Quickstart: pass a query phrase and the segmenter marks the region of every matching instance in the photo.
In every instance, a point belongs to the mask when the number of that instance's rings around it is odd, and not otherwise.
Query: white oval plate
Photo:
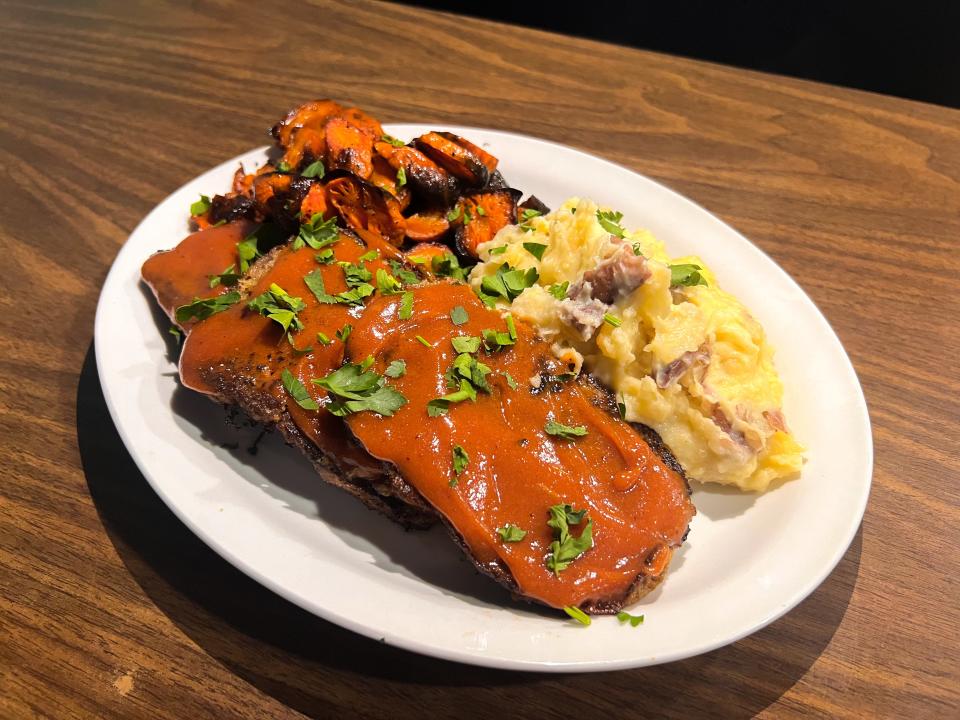
[[[801,477],[760,496],[700,486],[693,491],[699,512],[665,584],[630,610],[647,615],[645,624],[633,629],[605,616],[586,628],[557,614],[514,601],[493,582],[476,574],[443,532],[409,533],[320,481],[299,454],[269,437],[255,457],[244,451],[248,437],[224,425],[222,408],[178,386],[174,364],[166,353],[165,327],[139,280],[140,265],[154,251],[171,248],[187,233],[187,207],[200,195],[226,191],[239,161],[252,168],[265,160],[263,147],[222,164],[174,191],[140,223],[118,255],[104,285],[96,316],[95,345],[100,380],[112,417],[127,448],[156,492],[187,526],[229,562],[284,597],[323,618],[367,636],[417,652],[467,663],[518,670],[593,671],[643,666],[685,658],[728,644],[770,623],[809,595],[833,569],[853,539],[865,508],[871,480],[872,448],[869,420],[859,383],[841,344],[823,316],[796,283],[757,247],[707,211],[654,181],[585,153],[533,138],[490,130],[450,127],[500,158],[503,175],[515,186],[555,207],[569,196],[587,197],[624,212],[626,226],[649,228],[674,255],[698,254],[713,268],[723,287],[743,300],[763,324],[778,351],[776,362],[786,385],[785,415],[809,454]],[[387,132],[406,139],[435,128],[425,125],[391,125]],[[221,446],[240,442],[239,450]]]

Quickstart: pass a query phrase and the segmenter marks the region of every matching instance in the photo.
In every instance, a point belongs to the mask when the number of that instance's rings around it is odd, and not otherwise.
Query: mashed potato
[[[471,272],[470,283],[480,291],[484,276],[494,276],[505,264],[518,269],[537,268],[539,280],[518,294],[509,306],[512,313],[538,327],[559,357],[578,373],[582,364],[614,390],[628,420],[645,424],[657,431],[693,479],[762,491],[773,481],[795,475],[801,469],[803,448],[787,429],[782,412],[782,385],[773,365],[773,352],[760,325],[737,299],[720,289],[711,273],[697,257],[670,259],[661,243],[648,232],[621,232],[613,215],[603,227],[594,202],[572,198],[550,214],[507,227],[479,248],[481,262]],[[500,298],[496,304],[505,309],[508,301]]]

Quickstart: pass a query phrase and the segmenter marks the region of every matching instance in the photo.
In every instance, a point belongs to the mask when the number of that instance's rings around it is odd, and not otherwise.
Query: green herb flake
[[[403,147],[407,144],[405,142],[387,134],[381,135],[381,140],[395,147]]]
[[[236,244],[236,248],[238,256],[240,274],[245,274],[249,269],[250,264],[260,255],[257,245],[258,239],[256,231],[242,241]]]
[[[455,222],[461,216],[462,208],[458,206],[446,213],[446,218],[448,222]]]
[[[474,336],[459,336],[452,338],[451,343],[455,351],[459,354],[465,353],[470,354],[477,352],[481,343],[481,338]]]
[[[325,176],[325,167],[322,161],[319,159],[308,165],[301,173],[301,177],[321,179]]]
[[[291,171],[292,167],[287,161],[281,161],[276,165],[275,170],[279,173],[285,174]]]
[[[486,276],[482,279],[479,294],[480,299],[489,307],[493,306],[498,299],[502,298],[511,302],[527,288],[533,286],[540,277],[536,268],[530,268],[526,270],[515,269],[508,264],[503,264],[496,270],[495,274]]]
[[[337,297],[326,292],[326,290],[322,272],[318,269],[312,271],[304,277],[304,282],[315,297],[317,301],[323,304],[336,304],[339,302]]]
[[[396,176],[396,186],[398,189],[403,187],[407,183],[407,179],[405,171],[402,166],[397,169]]]
[[[209,298],[196,298],[190,303],[178,307],[175,312],[175,319],[178,324],[183,324],[193,319],[202,320],[227,309],[241,300],[240,292],[232,291]]]
[[[307,307],[301,298],[289,295],[284,289],[275,283],[272,283],[267,291],[248,302],[247,307],[261,315],[278,323],[285,333],[292,329],[296,331],[303,329],[302,323],[299,319],[297,314]]]
[[[549,420],[545,426],[545,432],[549,435],[559,437],[563,439],[574,439],[578,437],[582,437],[587,435],[588,431],[586,427],[582,425],[578,426],[570,426],[559,423],[553,420]]]
[[[469,315],[463,306],[457,305],[451,310],[450,315],[451,320],[454,325],[459,326],[466,324],[469,320]]]
[[[428,415],[434,417],[447,414],[450,405],[468,400],[476,401],[476,391],[472,384],[469,380],[464,379],[460,381],[459,390],[439,398],[434,399],[428,402],[427,407]]]
[[[319,406],[315,400],[309,395],[306,388],[301,381],[294,376],[288,369],[284,368],[281,374],[281,378],[283,386],[286,391],[295,401],[302,408],[308,410],[318,410]]]
[[[407,291],[402,294],[398,313],[398,317],[403,321],[412,317],[414,296],[412,292]]]
[[[387,377],[394,378],[402,377],[406,372],[406,362],[402,359],[391,361],[384,373]]]
[[[205,195],[201,194],[200,199],[192,203],[189,209],[191,216],[197,217],[206,214],[211,205],[210,197]]]
[[[295,355],[303,355],[309,353],[313,351],[313,347],[309,346],[302,348],[297,348],[295,341],[291,332],[286,332],[286,338],[292,350]]]
[[[327,346],[333,343],[333,340],[323,332],[317,332],[316,337],[318,342],[325,346]]]
[[[615,211],[605,211],[597,210],[596,216],[599,223],[607,232],[619,238],[625,238],[625,229],[619,224],[623,217],[622,213]]]
[[[301,224],[297,235],[292,244],[293,250],[299,250],[306,245],[315,250],[319,250],[336,242],[339,238],[339,231],[336,225],[336,217],[332,217],[324,222],[322,214],[315,212],[308,221]]]
[[[168,333],[174,337],[178,340],[182,340],[183,334],[181,330],[176,325],[171,325],[168,329]]]
[[[323,264],[332,264],[335,258],[333,250],[330,248],[326,248],[315,255],[315,259],[318,263]]]
[[[219,274],[208,276],[209,286],[211,289],[222,284],[228,287],[238,284],[240,276],[236,272],[236,264],[232,264]]]
[[[452,465],[455,476],[459,477],[464,472],[470,461],[469,455],[461,445],[454,445],[452,452]]]
[[[353,329],[352,325],[348,323],[335,333],[336,337],[345,343],[351,334]]]
[[[508,250],[509,246],[505,244],[489,249],[487,253],[491,256],[504,254]]]
[[[505,317],[505,321],[507,326],[509,336],[511,340],[516,341],[518,337],[514,320],[511,314],[507,313]]]
[[[570,532],[570,525],[579,525],[583,520],[586,514],[586,510],[575,511],[570,504],[560,504],[549,507],[550,518],[546,524],[554,530],[554,541],[550,544],[551,554],[546,560],[546,566],[557,575],[569,566],[571,562],[588,550],[593,546],[592,531],[592,520],[587,518],[586,523],[579,537],[574,537]]]
[[[448,277],[463,282],[466,278],[466,270],[460,266],[458,259],[451,253],[447,252],[439,256],[434,256],[431,260],[431,268],[434,274],[440,277]]]
[[[420,278],[414,272],[403,266],[403,264],[396,260],[390,260],[389,263],[393,274],[399,281],[405,285],[413,285],[420,282]]]
[[[484,346],[488,352],[494,352],[508,346],[516,344],[509,332],[502,332],[491,329],[483,329],[482,334],[483,342]]]
[[[558,300],[562,300],[566,298],[569,286],[569,281],[564,281],[564,282],[551,285],[547,290],[549,294]]]
[[[523,247],[539,261],[542,257],[548,246],[546,244],[530,242],[524,242]]]
[[[533,228],[530,224],[531,220],[542,215],[540,211],[531,208],[527,208],[522,211],[520,219],[521,221],[519,225],[520,229],[525,232],[529,232],[533,230]]]
[[[380,254],[378,250],[370,250],[362,255],[358,258],[358,262],[370,262],[375,260],[379,258]]]
[[[512,524],[508,524],[503,527],[496,530],[501,539],[502,542],[509,543],[522,541],[528,532]]]
[[[633,628],[644,623],[644,615],[632,615],[624,611],[619,611],[616,616],[618,621],[622,624],[629,623]]]
[[[508,385],[512,390],[516,390],[518,388],[518,384],[514,379],[509,372],[503,370],[502,374],[505,378]]]
[[[606,312],[603,317],[603,321],[613,327],[617,328],[622,326],[622,319]]]
[[[428,341],[419,334],[415,336],[416,340],[426,347],[432,348],[435,346]]]
[[[379,268],[376,273],[376,277],[377,287],[381,294],[386,295],[399,294],[402,290],[402,283],[391,275],[383,268]]]
[[[368,357],[362,364],[347,363],[323,378],[311,381],[325,390],[332,396],[333,400],[327,407],[330,412],[340,417],[354,413],[367,411],[386,416],[391,416],[408,401],[405,397],[387,384],[384,377],[369,369],[373,363],[373,357]]]
[[[684,264],[670,265],[672,287],[685,286],[707,285],[707,282],[702,273],[703,268],[695,264],[682,263]]]
[[[625,398],[621,392],[617,403],[618,413],[621,420],[626,420],[626,409]]]
[[[482,216],[486,216],[486,211],[481,205],[477,205],[476,207],[476,211],[478,215]]]
[[[563,608],[564,612],[583,626],[590,626],[592,621],[589,615],[588,615],[578,607],[574,606],[565,606]]]

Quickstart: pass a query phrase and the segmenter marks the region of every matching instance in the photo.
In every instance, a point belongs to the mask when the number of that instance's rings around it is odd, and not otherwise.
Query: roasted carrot
[[[517,219],[517,203],[519,192],[512,190],[495,190],[463,196],[448,216],[454,229],[454,241],[459,251],[465,255],[477,258],[477,246],[492,239],[500,229],[509,224],[515,223]]]
[[[343,117],[336,116],[328,120],[325,127],[325,138],[327,147],[326,164],[328,170],[345,170],[363,179],[369,178],[373,169],[372,165],[373,137]]]
[[[405,222],[396,199],[370,184],[352,176],[347,175],[332,180],[326,184],[327,200],[345,224],[359,233],[362,230],[378,234],[393,245],[399,246],[403,242]]]
[[[321,215],[324,219],[331,217],[334,213],[328,202],[327,192],[325,187],[321,183],[317,182],[312,184],[309,190],[301,203],[300,210],[300,216],[303,221],[308,220],[317,214]]]
[[[295,132],[281,159],[291,170],[298,170],[303,165],[316,159],[324,159],[327,153],[327,142],[324,130],[311,127],[302,127]]]
[[[415,193],[423,196],[426,200],[449,207],[455,201],[458,191],[458,184],[454,177],[441,168],[420,151],[408,146],[396,147],[384,142],[377,142],[374,149],[398,172],[402,169],[405,179]]]
[[[375,119],[358,108],[353,107],[340,111],[336,116],[344,119],[370,136],[373,140],[379,140],[384,134],[381,124]]]
[[[415,243],[432,242],[440,240],[450,227],[444,213],[436,212],[425,212],[412,215],[406,218],[406,237]]]
[[[431,132],[414,139],[415,146],[441,167],[470,187],[480,188],[487,183],[490,172],[479,156],[470,150],[439,133]]]
[[[270,130],[281,148],[287,148],[290,144],[294,133],[303,127],[322,128],[327,118],[345,109],[333,100],[323,99],[306,103],[291,110],[284,119],[278,123]]]
[[[473,153],[483,164],[491,175],[496,170],[498,163],[498,159],[470,141],[466,139],[449,132],[438,132],[437,134]]]
[[[434,257],[443,257],[447,255],[452,255],[450,248],[445,245],[437,243],[421,243],[414,246],[409,250],[404,253],[404,257],[410,262],[415,264],[420,267],[427,273],[432,274],[432,261]]]

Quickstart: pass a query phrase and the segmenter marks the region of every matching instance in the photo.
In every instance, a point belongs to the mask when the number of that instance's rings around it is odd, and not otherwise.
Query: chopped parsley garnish
[[[605,313],[603,317],[603,321],[613,327],[617,328],[622,325],[622,321],[620,318],[609,313]]]
[[[301,224],[298,233],[292,244],[293,250],[299,250],[306,245],[315,250],[319,250],[339,240],[339,232],[336,226],[336,218],[332,217],[328,220],[324,221],[321,213],[314,213],[308,221]]]
[[[468,208],[464,205],[463,212],[463,225],[466,226],[472,222],[473,218]]]
[[[384,373],[387,377],[396,378],[403,376],[406,372],[406,362],[402,359],[391,361]]]
[[[351,324],[348,323],[335,333],[336,337],[345,343],[351,334],[353,329]]]
[[[616,616],[618,621],[622,624],[629,622],[632,627],[636,627],[644,622],[644,615],[639,615],[635,616],[623,611],[619,611]]]
[[[391,275],[383,268],[379,268],[376,273],[377,289],[384,295],[390,295],[400,293],[403,287],[400,281]]]
[[[292,168],[288,162],[282,160],[276,165],[275,170],[279,173],[285,174],[290,172]]]
[[[302,408],[308,410],[318,410],[319,406],[315,400],[309,395],[306,388],[301,381],[294,376],[286,367],[281,374],[281,378],[283,386],[286,391],[295,401]]]
[[[491,329],[485,329],[482,331],[483,343],[486,350],[491,353],[508,346],[515,344],[515,341],[511,336],[509,332],[502,332]]]
[[[507,326],[509,337],[515,342],[518,338],[518,337],[514,320],[511,314],[507,313],[505,317],[505,321]]]
[[[325,284],[323,278],[322,272],[318,269],[312,271],[304,277],[304,281],[308,288],[319,302],[325,304],[335,304],[339,302],[337,297],[326,292]]]
[[[414,296],[412,292],[407,291],[402,294],[398,313],[398,317],[403,320],[409,319],[412,315]]]
[[[523,210],[521,214],[519,227],[525,232],[533,231],[533,227],[528,223],[533,219],[542,215],[540,211],[530,208],[528,208]]]
[[[407,181],[406,174],[404,169],[402,166],[397,169],[396,176],[396,185],[398,189],[406,185]]]
[[[481,341],[479,337],[473,336],[459,336],[452,338],[451,343],[454,349],[458,353],[474,353],[478,351]]]
[[[487,214],[485,209],[480,205],[476,205],[476,211],[478,215],[483,216]]]
[[[316,336],[318,342],[325,346],[332,344],[333,340],[323,332],[317,332]]]
[[[551,285],[547,289],[549,294],[558,300],[563,300],[567,294],[569,286],[569,281],[564,281],[564,282]]]
[[[426,347],[432,348],[435,346],[428,341],[419,334],[415,336],[416,340]]]
[[[435,417],[447,414],[450,405],[456,403],[468,400],[475,401],[476,397],[476,391],[468,380],[461,380],[458,391],[429,401],[427,405],[427,412],[430,417]]]
[[[291,332],[287,332],[286,337],[289,344],[292,350],[295,355],[303,355],[309,353],[313,351],[313,347],[309,346],[302,348],[297,347]]]
[[[454,445],[452,452],[452,464],[455,477],[452,479],[451,484],[456,484],[456,477],[458,477],[464,472],[470,461],[469,455],[461,445]]]
[[[378,250],[370,250],[359,257],[358,260],[360,262],[369,262],[377,259],[380,255]]]
[[[482,279],[479,297],[488,307],[492,307],[498,298],[504,298],[510,303],[527,288],[532,286],[537,282],[539,275],[536,268],[530,268],[526,270],[515,269],[507,264],[502,264],[497,270],[495,274],[486,276]]]
[[[384,377],[369,369],[373,362],[373,358],[369,357],[360,364],[347,363],[323,378],[312,380],[313,383],[328,391],[334,400],[326,408],[335,415],[342,416],[358,412],[368,411],[390,417],[407,402],[406,398],[394,389],[388,386]]]
[[[209,283],[209,287],[213,288],[222,284],[227,287],[235,285],[238,283],[240,277],[236,270],[235,264],[232,264],[219,274],[208,276]]]
[[[232,291],[214,297],[201,299],[196,297],[191,303],[178,307],[175,312],[176,323],[182,324],[192,319],[203,320],[213,315],[223,311],[240,301],[240,292]]]
[[[462,282],[466,280],[466,270],[461,267],[457,258],[451,253],[447,252],[439,256],[434,256],[431,260],[431,268],[434,274],[440,277],[449,277]]]
[[[457,206],[446,214],[446,218],[448,222],[454,222],[460,217],[462,210],[461,206]]]
[[[512,524],[508,524],[503,527],[497,529],[497,532],[503,542],[518,542],[524,539],[528,532]]]
[[[325,176],[325,167],[322,161],[318,159],[307,166],[301,173],[301,177],[321,179]]]
[[[487,253],[491,256],[504,254],[507,250],[509,246],[505,244],[489,249]]]
[[[182,340],[183,334],[181,330],[175,325],[171,325],[168,329],[168,333],[174,337],[178,340]]]
[[[249,270],[250,263],[260,256],[257,245],[258,239],[257,233],[255,232],[236,245],[239,262],[240,273],[243,274]]]
[[[331,264],[335,259],[333,250],[330,248],[325,248],[315,255],[315,259],[318,263],[323,264]]]
[[[625,399],[622,392],[618,399],[617,405],[619,416],[621,420],[626,420],[626,408]]]
[[[417,284],[421,279],[413,272],[403,266],[403,264],[396,260],[390,260],[389,263],[394,276],[405,285]]]
[[[405,142],[387,134],[381,135],[381,140],[395,147],[403,147],[407,144]]]
[[[287,332],[291,327],[296,331],[304,328],[297,314],[307,307],[301,298],[290,295],[281,287],[273,282],[267,291],[258,296],[248,303],[247,307],[265,317],[276,322]]]
[[[514,379],[508,371],[502,371],[502,374],[505,378],[509,387],[514,390],[518,389],[518,384]]]
[[[559,437],[565,439],[573,439],[587,435],[589,430],[584,426],[570,426],[559,423],[553,420],[549,420],[545,426],[545,432],[549,435]]]
[[[625,238],[625,229],[620,225],[623,215],[621,212],[613,211],[605,211],[597,210],[596,216],[599,223],[607,232],[619,238]]]
[[[637,243],[633,243],[632,248],[635,256],[643,256],[642,247],[638,241]]]
[[[191,216],[200,216],[205,214],[209,210],[211,203],[209,196],[201,194],[200,199],[192,203],[189,208]]]
[[[445,373],[447,386],[451,388],[458,388],[455,392],[430,401],[427,406],[428,414],[432,417],[446,414],[450,405],[468,400],[475,401],[479,390],[489,393],[491,389],[487,377],[492,370],[469,353],[460,353]]]
[[[566,614],[584,626],[590,626],[592,621],[589,615],[588,615],[579,608],[575,606],[564,606],[563,609]]]
[[[670,265],[671,277],[671,286],[686,286],[707,285],[707,282],[702,273],[703,268],[695,264],[682,263],[684,264]]]
[[[372,276],[364,267],[347,263],[340,263],[349,289],[335,295],[329,294],[326,290],[321,270],[314,270],[304,277],[304,282],[319,302],[325,304],[338,304],[363,305],[363,299],[373,294],[374,288],[368,281]]]
[[[570,504],[562,504],[549,507],[550,518],[547,522],[548,526],[554,529],[554,541],[550,544],[551,555],[546,558],[546,566],[557,575],[564,570],[578,557],[593,546],[592,531],[592,520],[587,518],[586,523],[579,537],[573,537],[570,532],[570,525],[579,525],[583,520],[586,514],[586,510],[574,511]]]
[[[450,313],[450,317],[453,324],[457,326],[463,325],[469,321],[469,315],[463,306],[458,305],[453,308]]]
[[[524,242],[523,246],[529,253],[535,257],[538,261],[542,259],[544,253],[548,246],[546,244],[530,242]]]

